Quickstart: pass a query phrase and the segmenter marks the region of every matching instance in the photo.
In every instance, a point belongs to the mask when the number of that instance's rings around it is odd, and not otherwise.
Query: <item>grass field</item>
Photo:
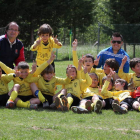
[[[39,140],[45,140],[49,139],[54,140],[113,140],[129,140],[140,139],[140,113],[135,111],[129,111],[129,113],[122,115],[116,114],[111,110],[103,110],[101,114],[92,113],[90,114],[74,114],[71,110],[68,112],[63,112],[48,110],[44,110],[40,108],[37,110],[33,110],[17,108],[13,109],[7,109],[1,106],[0,113],[0,139],[5,140],[14,140],[12,139],[20,140],[24,139]],[[68,64],[72,64],[72,61],[55,61],[56,69],[56,76],[65,77],[65,70]],[[8,87],[11,88],[13,83],[11,82]],[[59,89],[62,87],[58,87],[58,91]]]

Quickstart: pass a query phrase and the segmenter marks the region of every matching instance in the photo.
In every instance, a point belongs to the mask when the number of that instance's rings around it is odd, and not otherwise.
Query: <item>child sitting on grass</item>
[[[140,111],[140,103],[130,96],[130,91],[128,90],[128,86],[127,81],[126,81],[122,79],[117,79],[115,82],[114,87],[116,91],[109,91],[107,90],[109,83],[110,79],[112,76],[112,72],[109,72],[111,73],[107,75],[107,79],[104,84],[102,88],[101,93],[103,96],[107,96],[112,97],[115,101],[112,102],[112,107],[115,112],[119,112],[119,113],[123,114],[128,112],[128,110],[133,109]]]
[[[133,82],[133,86],[132,89],[131,87],[132,91],[138,87],[139,85],[140,87],[140,58],[134,58],[130,60],[130,67],[133,72],[134,70],[134,73],[125,73],[123,72],[123,68],[127,60],[127,56],[125,56],[122,60],[122,62],[119,69],[118,74],[118,75],[120,78],[126,80],[129,84],[130,81]],[[133,81],[130,80],[133,79]]]
[[[19,77],[15,78],[14,81],[14,87],[12,88],[10,97],[8,101],[7,102],[6,107],[9,108],[13,108],[15,103],[17,107],[21,107],[35,109],[39,106],[37,105],[40,104],[40,100],[34,96],[34,94],[31,90],[30,86],[30,82],[28,82],[29,77],[38,75],[46,66],[52,62],[53,59],[54,61],[54,54],[52,53],[51,57],[48,61],[43,63],[43,64],[38,67],[36,71],[34,69],[31,74],[30,70],[29,72],[29,67],[28,63],[24,62],[20,62],[18,65],[18,70],[20,73]],[[4,68],[7,69],[7,68],[8,67]],[[34,71],[36,72],[33,72]]]
[[[58,95],[56,94],[55,93],[55,86],[58,85],[65,85],[70,83],[71,79],[69,77],[65,78],[59,78],[55,76],[54,69],[52,65],[48,65],[41,73],[42,74],[37,76],[39,77],[28,77],[27,81],[31,83],[31,88],[33,93],[35,93],[35,97],[39,98],[39,99],[42,103],[43,104],[43,108],[50,108],[51,103],[52,105],[54,98]],[[70,72],[70,65],[68,68],[68,75]],[[36,82],[37,84],[37,87],[35,83],[33,83],[31,82]]]
[[[99,99],[95,101],[93,101],[93,97],[94,95],[96,96],[98,95],[95,95],[99,93],[98,82],[99,84],[98,80],[98,76],[94,73],[89,73],[89,77],[90,76],[92,80],[92,84],[85,90],[83,94],[82,99],[80,102],[80,105],[78,106],[72,106],[71,108],[74,113],[79,113],[77,114],[86,113],[90,113],[93,109],[94,111],[94,112],[98,113],[100,112],[102,107],[102,103]],[[95,102],[94,103],[94,104],[91,103]]]
[[[68,68],[66,69],[66,73],[69,78],[71,78],[71,82],[70,83],[65,85],[64,88],[66,93],[65,94],[67,99],[64,103],[66,105],[67,105],[68,110],[69,110],[71,106],[78,106],[80,102],[81,98],[82,95],[85,89],[91,85],[92,81],[92,80],[88,74],[86,67],[84,70],[85,76],[85,80],[77,78],[80,76],[77,76],[82,74],[79,74],[81,69],[81,67],[83,63],[83,59],[80,59],[79,61],[78,68],[78,72],[75,66],[72,66],[71,69],[71,73],[68,73]],[[65,96],[61,94],[59,94],[61,95],[55,98],[55,102],[57,109],[63,111],[63,103],[62,105],[63,99]],[[61,100],[62,98],[62,101]]]
[[[83,66],[87,68],[88,73],[92,73],[94,72],[98,75],[99,85],[102,85],[102,79],[105,75],[106,77],[106,74],[109,74],[110,70],[111,67],[114,70],[112,71],[117,71],[119,69],[119,65],[117,61],[114,59],[113,58],[109,59],[106,60],[104,66],[104,70],[93,68],[93,66],[97,66],[99,62],[100,56],[98,59],[94,60],[94,57],[90,54],[86,54],[85,56],[84,54],[84,59],[85,57],[83,64]],[[77,39],[75,39],[72,44],[73,48],[73,63],[76,68],[78,67],[78,59],[76,51],[78,42],[77,43]],[[81,73],[81,78],[84,79],[85,79],[84,73],[82,68]],[[114,78],[116,78],[114,79],[119,78],[116,74]]]

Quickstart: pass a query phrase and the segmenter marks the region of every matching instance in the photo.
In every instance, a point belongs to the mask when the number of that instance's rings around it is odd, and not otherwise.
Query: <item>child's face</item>
[[[108,88],[107,89],[108,91],[112,90],[113,86],[112,82],[110,82]],[[106,80],[104,80],[103,83],[104,84]]]
[[[119,83],[121,82],[116,81],[115,82],[114,86],[115,90],[120,91],[118,90],[123,90],[124,88],[124,84]]]
[[[45,43],[47,43],[50,36],[48,35],[50,34],[41,34],[40,36],[41,40]]]
[[[140,63],[137,63],[134,68],[131,69],[137,74],[140,74]]]
[[[84,64],[84,66],[88,68],[89,69],[93,67],[94,63],[92,59],[93,58],[89,58],[85,57]]]
[[[19,69],[20,75],[19,77],[24,79],[28,76],[29,72],[29,69]]]
[[[53,77],[54,75],[54,73],[45,73],[43,76],[44,80],[50,81]]]
[[[2,74],[2,69],[0,67],[0,78]]]
[[[69,73],[67,69],[67,76],[72,79],[75,79],[77,75],[76,70],[75,68],[71,68],[71,70],[69,70]]]
[[[108,66],[105,62],[104,66],[104,70],[105,74],[109,74],[110,72],[110,66]]]
[[[92,80],[92,85],[91,83],[90,87],[94,88],[98,87],[98,80],[96,76],[94,75],[90,75],[90,76]]]

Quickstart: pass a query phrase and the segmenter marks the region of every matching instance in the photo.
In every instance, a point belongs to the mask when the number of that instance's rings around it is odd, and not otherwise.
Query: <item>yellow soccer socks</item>
[[[73,98],[71,97],[67,97],[67,99],[69,107],[70,108],[73,102]]]
[[[16,97],[17,99],[18,93],[17,91],[12,91],[9,99],[8,100],[8,101],[13,100],[11,101],[15,101]]]
[[[17,107],[30,108],[30,101],[23,102],[22,100],[18,100],[16,104]]]
[[[42,95],[41,91],[37,90],[35,91],[35,95],[38,99],[39,97],[39,99],[43,104],[46,100],[47,101],[43,95]]]

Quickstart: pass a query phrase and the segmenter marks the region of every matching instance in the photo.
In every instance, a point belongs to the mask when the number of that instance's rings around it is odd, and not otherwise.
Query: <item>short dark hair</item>
[[[45,75],[43,74],[54,73],[54,67],[52,65],[48,65],[41,73],[41,76]]]
[[[5,32],[6,34],[11,24],[16,24],[18,27],[18,31],[20,31],[20,27],[19,26],[16,22],[12,21],[13,22],[8,23],[6,27],[5,28]]]
[[[75,68],[77,74],[77,70],[75,66],[73,65],[70,66],[73,68]],[[69,67],[67,67],[66,69],[66,73],[67,75],[67,71]]]
[[[96,77],[98,81],[98,75],[95,73],[89,73],[89,76],[93,75],[96,76]]]
[[[116,72],[119,68],[119,63],[114,59],[116,58],[110,58],[105,61],[105,62],[110,68],[114,68],[114,69]]]
[[[115,37],[120,37],[123,42],[123,36],[118,32],[114,32],[112,35],[112,40],[114,36]]]
[[[102,85],[106,79],[107,81],[107,76],[104,76],[102,79]],[[112,84],[113,86],[114,82],[112,76],[110,80],[110,81]]]
[[[120,82],[121,84],[125,83],[124,88],[124,90],[127,90],[128,88],[128,84],[126,80],[122,79],[116,79],[115,83],[116,82]]]
[[[135,67],[137,63],[140,63],[140,58],[134,58],[130,60],[130,67],[131,69]]]
[[[86,56],[84,57],[91,58],[92,60],[94,64],[94,58],[91,54],[87,54],[83,56]]]
[[[50,25],[48,24],[43,24],[43,26],[42,24],[38,30],[38,35],[45,34],[49,34],[51,37],[52,33],[52,29]]]
[[[28,62],[23,61],[19,62],[17,68],[18,66],[18,70],[21,69],[29,69],[29,64],[27,63]]]

